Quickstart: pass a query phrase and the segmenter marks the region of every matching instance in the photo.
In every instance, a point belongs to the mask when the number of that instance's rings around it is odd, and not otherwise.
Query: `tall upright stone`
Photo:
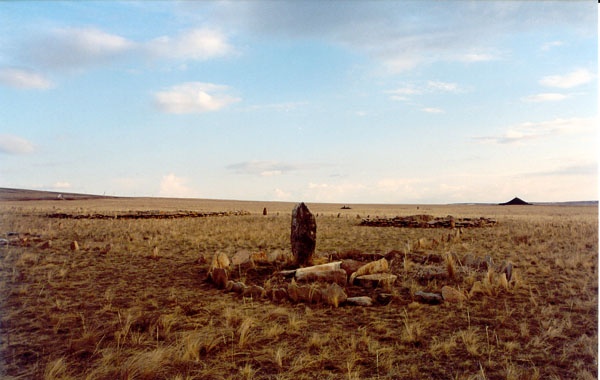
[[[291,230],[291,242],[292,252],[298,265],[301,266],[311,265],[312,261],[312,257],[314,253],[316,244],[316,221],[314,216],[309,210],[307,206],[303,203],[299,203],[294,208],[292,213]]]

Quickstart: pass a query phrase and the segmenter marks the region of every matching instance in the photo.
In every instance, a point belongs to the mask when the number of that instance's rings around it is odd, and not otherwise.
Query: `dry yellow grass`
[[[596,378],[598,334],[598,207],[401,206],[353,205],[351,210],[339,210],[342,205],[308,204],[317,217],[317,254],[324,257],[350,250],[376,253],[399,252],[390,266],[399,279],[391,290],[393,301],[386,306],[333,308],[321,305],[274,303],[265,299],[246,298],[216,289],[204,280],[213,254],[222,251],[230,257],[241,249],[289,254],[291,203],[274,203],[154,199],[101,199],[76,201],[0,202],[0,233],[17,232],[30,234],[25,246],[0,246],[0,374],[3,378],[64,379],[402,379],[444,378],[461,379],[531,379]],[[497,218],[499,224],[493,228],[467,229],[457,240],[441,242],[446,230],[359,227],[357,217],[423,214]],[[152,220],[126,220],[50,219],[45,216],[48,212],[87,213],[94,212],[113,213],[135,210],[250,211],[248,216]],[[420,281],[414,275],[421,266],[409,260],[420,238],[441,241],[423,253],[439,254],[448,279]],[[435,291],[448,284],[470,295],[464,302],[428,305],[412,302],[415,291]],[[459,261],[468,253],[480,258],[489,255],[496,264],[508,260],[515,265],[511,281],[497,271],[476,272]],[[71,249],[72,241],[78,241],[78,250]]]

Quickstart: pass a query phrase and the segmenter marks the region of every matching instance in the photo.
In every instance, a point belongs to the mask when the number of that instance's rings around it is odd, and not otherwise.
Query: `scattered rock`
[[[351,275],[349,282],[352,284],[355,278],[366,275],[380,273],[384,273],[389,271],[389,265],[388,261],[384,258],[367,264],[362,266]]]
[[[322,294],[320,290],[317,286],[306,285],[300,286],[293,282],[288,285],[288,295],[291,301],[296,302],[319,303],[322,299]]]
[[[364,265],[364,262],[359,261],[351,259],[344,259],[346,260],[342,260],[340,267],[341,269],[345,270],[348,276],[352,276],[350,275],[355,272],[361,267]]]
[[[348,297],[346,300],[346,304],[357,306],[372,306],[373,302],[373,298],[366,296],[360,296],[358,297]]]
[[[258,251],[260,252],[256,252],[251,255],[251,259],[254,263],[259,264],[267,264],[269,263],[267,254],[263,251]]]
[[[434,280],[443,280],[448,278],[448,274],[445,268],[434,266],[427,266],[429,267],[424,267],[418,270],[416,276],[421,283],[425,283]]]
[[[79,249],[79,245],[77,241],[72,241],[70,245],[70,249],[73,251],[78,251]]]
[[[345,270],[341,269],[333,269],[335,270],[325,271],[303,272],[297,272],[295,277],[298,281],[311,282],[320,282],[335,283],[342,286],[345,286],[347,282],[347,274]]]
[[[346,301],[348,297],[343,288],[337,284],[333,283],[328,286],[327,288],[322,291],[323,302],[327,304],[332,306],[337,307]]]
[[[38,245],[38,248],[43,249],[48,249],[52,247],[52,242],[53,241],[49,240]]]
[[[387,305],[391,302],[394,297],[393,294],[387,293],[378,293],[376,296],[376,300],[379,304],[383,305]]]
[[[411,215],[413,216],[386,218],[378,218],[380,217],[370,218],[369,216],[361,221],[360,226],[366,226],[389,227],[420,228],[455,228],[478,227],[484,227],[496,225],[496,220],[488,218],[481,217],[477,219],[467,218],[455,218],[451,216],[441,217],[434,217],[431,215]]]
[[[222,252],[217,252],[213,257],[213,259],[211,265],[211,271],[216,268],[227,269],[229,268],[230,264],[230,260],[226,254]]]
[[[225,289],[227,285],[228,281],[228,273],[227,269],[221,268],[213,268],[213,270],[211,271],[209,276],[212,282],[215,284],[218,289]]]
[[[299,203],[293,210],[292,215],[290,241],[291,239],[292,252],[295,258],[297,265],[302,266],[310,265],[312,261],[312,257],[314,253],[316,244],[316,221],[314,216],[309,210],[307,206],[303,203]]]
[[[251,254],[249,251],[245,250],[238,250],[234,255],[231,260],[231,264],[237,267],[238,266],[243,265],[251,261]]]
[[[246,285],[242,282],[238,282],[228,281],[226,288],[229,291],[234,292],[240,294],[242,294],[245,289],[246,289]]]
[[[282,288],[275,288],[277,289],[272,289],[271,294],[271,298],[274,302],[278,302],[279,303],[285,301],[288,297],[288,293],[286,289]]]
[[[464,301],[465,299],[466,298],[464,294],[450,286],[443,286],[441,291],[442,295],[442,297],[446,302],[457,303]]]
[[[513,272],[513,267],[512,263],[508,262],[502,269],[502,272],[505,273],[507,281],[508,282],[510,282],[512,278]]]
[[[375,273],[356,277],[353,282],[353,284],[364,287],[371,288],[381,287],[389,290],[393,285],[397,278],[397,276],[389,273]]]
[[[439,304],[443,302],[443,298],[441,294],[424,292],[420,291],[416,291],[414,295],[416,300],[419,302],[429,304]]]
[[[492,257],[490,255],[486,255],[483,260],[484,260],[485,265],[485,269],[488,270],[493,268],[494,264]]]
[[[255,299],[259,299],[264,297],[265,295],[266,297],[266,292],[264,288],[260,286],[256,285],[252,285],[245,288],[244,289],[242,293],[243,296]]]
[[[481,281],[475,281],[472,286],[470,291],[469,292],[469,297],[472,297],[478,294],[485,294],[487,293],[485,290]]]

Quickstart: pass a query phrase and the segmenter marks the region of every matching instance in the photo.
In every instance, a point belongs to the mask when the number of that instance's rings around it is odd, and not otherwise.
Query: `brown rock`
[[[346,300],[346,304],[357,306],[372,306],[373,302],[372,298],[367,296],[360,296],[358,297],[348,297]]]
[[[226,269],[222,268],[213,268],[213,270],[211,271],[209,276],[212,282],[220,289],[224,289],[227,287],[228,279],[228,272]]]
[[[323,302],[329,305],[336,307],[343,303],[348,299],[347,295],[342,287],[341,288],[338,284],[332,283],[327,288],[322,291]]]
[[[38,248],[43,249],[47,249],[52,247],[52,243],[49,239],[48,241],[42,243],[38,245]]]
[[[464,294],[450,286],[443,286],[442,289],[442,296],[445,302],[458,303],[464,301],[466,297],[465,296]]]
[[[364,287],[371,288],[381,287],[385,289],[390,289],[396,281],[397,276],[389,273],[376,273],[355,277],[353,284]]]
[[[322,301],[322,295],[320,290],[318,287],[307,285],[300,286],[293,282],[288,285],[288,291],[287,289],[289,299],[294,302],[301,302],[316,303]]]
[[[229,280],[227,289],[230,291],[240,294],[242,294],[246,288],[247,286],[242,282],[236,282],[230,281]],[[229,288],[229,283],[231,283],[231,288]]]
[[[79,245],[77,241],[72,241],[70,245],[70,249],[73,251],[78,251],[79,249]]]
[[[271,299],[275,302],[281,302],[285,301],[288,297],[288,293],[286,289],[282,288],[275,288],[277,289],[272,289],[271,294]]]
[[[388,261],[384,258],[367,264],[366,264],[361,267],[352,274],[349,281],[352,284],[355,278],[360,276],[379,273],[384,273],[389,271],[389,265]]]
[[[351,259],[345,259],[347,260],[342,260],[342,262],[340,266],[341,269],[345,270],[348,276],[355,272],[366,263],[359,261]]]
[[[215,268],[228,269],[230,265],[230,261],[228,257],[225,253],[221,252],[217,252],[213,257],[213,259],[211,265],[211,271]]]
[[[298,203],[292,211],[291,232],[290,238],[291,242],[292,252],[295,258],[297,265],[302,266],[311,265],[312,261],[312,257],[314,253],[316,244],[316,221],[314,216],[309,210],[307,206],[303,203]]]
[[[262,298],[266,296],[266,292],[264,288],[257,285],[252,285],[247,287],[243,290],[242,295],[245,297],[249,297],[254,299],[258,299]]]
[[[265,264],[269,263],[269,260],[267,255],[266,252],[262,251],[258,251],[260,252],[256,252],[251,255],[251,259],[254,263],[259,264]]]
[[[512,278],[513,272],[513,266],[510,262],[503,266],[502,271],[506,276],[507,283],[508,282],[510,282]]]
[[[335,269],[328,271],[302,272],[297,272],[295,277],[298,281],[311,282],[318,282],[337,283],[338,285],[345,286],[347,282],[347,273],[342,269]]]

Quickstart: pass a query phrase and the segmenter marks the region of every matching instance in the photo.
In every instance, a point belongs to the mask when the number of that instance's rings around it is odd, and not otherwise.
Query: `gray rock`
[[[414,295],[416,300],[419,302],[423,303],[432,304],[439,304],[443,302],[443,298],[441,294],[424,292],[420,291],[416,291]]]
[[[323,302],[332,306],[337,307],[346,301],[348,297],[343,288],[336,283],[331,284],[325,289],[321,291]]]
[[[346,304],[357,306],[372,306],[373,302],[372,298],[367,296],[360,296],[358,297],[348,297],[346,300]]]
[[[301,266],[311,265],[312,257],[314,253],[316,245],[316,221],[314,216],[309,210],[307,206],[303,203],[299,203],[293,210],[292,214],[291,229],[291,236],[290,236],[292,252],[298,265]]]
[[[264,288],[257,285],[252,285],[247,287],[243,290],[242,295],[245,297],[250,297],[254,299],[258,299],[263,298],[266,294],[266,292]]]

